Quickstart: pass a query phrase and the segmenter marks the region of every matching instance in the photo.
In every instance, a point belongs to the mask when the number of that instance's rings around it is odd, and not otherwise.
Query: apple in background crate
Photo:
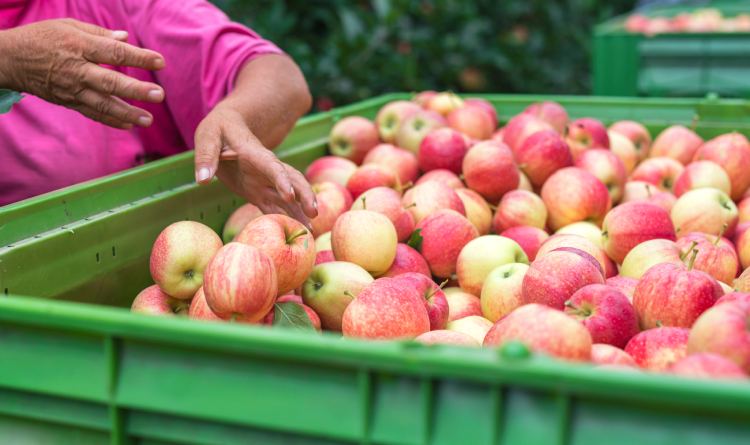
[[[235,210],[230,216],[226,222],[222,231],[222,240],[224,244],[232,242],[236,236],[242,231],[249,222],[263,215],[259,208],[252,204],[246,203]]]
[[[396,140],[396,135],[398,128],[402,122],[421,111],[423,109],[420,105],[410,101],[399,100],[390,102],[383,106],[379,111],[375,119],[375,123],[382,141],[392,145]]]
[[[361,164],[366,154],[373,148],[380,143],[377,126],[373,122],[365,118],[357,116],[350,116],[342,119],[335,124],[332,129],[329,136],[329,149],[332,155],[339,156],[350,160],[359,166]]]
[[[326,181],[334,182],[345,187],[350,177],[358,169],[357,164],[347,159],[336,156],[325,156],[314,161],[309,165],[305,171],[305,179],[312,185]]]
[[[696,152],[705,141],[693,131],[681,125],[674,125],[664,130],[657,136],[652,145],[649,155],[651,157],[668,157],[676,160],[684,165],[690,164]]]
[[[643,125],[637,122],[624,120],[616,122],[609,127],[609,132],[617,133],[627,138],[632,143],[636,153],[636,163],[646,158],[649,153],[652,140],[651,134],[649,132]],[[614,150],[612,138],[610,135],[610,148]]]

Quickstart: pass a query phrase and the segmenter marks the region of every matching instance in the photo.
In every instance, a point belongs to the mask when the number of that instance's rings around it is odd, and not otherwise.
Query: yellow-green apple
[[[565,304],[565,313],[582,323],[590,333],[594,343],[601,343],[611,345],[618,348],[624,348],[630,339],[639,332],[638,318],[636,312],[627,296],[618,290],[603,284],[593,284],[584,287],[575,292]]]
[[[504,237],[509,238],[517,242],[525,252],[529,261],[534,261],[541,246],[549,237],[549,234],[545,231],[536,227],[524,226],[519,226],[508,229],[499,234]]]
[[[427,172],[423,175],[415,182],[415,186],[430,181],[435,181],[442,182],[449,186],[455,190],[465,188],[464,184],[457,174],[445,169],[438,169]]]
[[[219,318],[248,322],[255,322],[262,319],[272,307],[278,292],[278,281],[275,267],[271,258],[260,250],[252,246],[237,242],[233,242],[222,247],[213,257],[206,268],[203,288],[207,305]]]
[[[311,185],[316,195],[316,199],[318,215],[310,221],[314,233],[322,234],[330,231],[336,219],[342,214],[351,208],[353,201],[351,194],[346,188],[334,182],[328,181],[325,181]]]
[[[315,263],[316,253],[315,240],[306,228],[299,222],[285,215],[266,215],[251,222],[238,236],[238,242],[258,248],[272,259],[275,266],[278,283],[279,294],[283,294],[296,288],[302,284],[310,273]]]
[[[742,197],[744,198],[737,204],[739,215],[738,223],[746,222],[750,222],[750,198],[746,197]]]
[[[331,130],[329,137],[329,150],[332,155],[342,157],[350,160],[356,164],[360,165],[368,151],[380,143],[377,126],[371,120],[358,116],[350,116],[342,119],[335,124]]]
[[[690,333],[687,348],[689,354],[706,352],[719,354],[728,358],[738,365],[746,372],[750,372],[750,302],[735,301],[718,305],[708,310],[695,322]]]
[[[638,366],[633,358],[622,349],[606,344],[592,344],[591,353],[591,362],[595,364],[604,365],[614,365],[634,367]]]
[[[529,268],[528,264],[522,263],[510,263],[498,267],[492,270],[487,276],[483,284],[480,298],[481,302],[481,315],[493,323],[523,305],[522,296],[522,285],[524,276]]]
[[[495,126],[497,126],[498,120],[497,110],[494,105],[488,101],[484,99],[480,98],[466,98],[464,101],[466,106],[472,106],[481,108],[485,110],[490,116]]]
[[[601,269],[603,274],[606,275],[607,257],[605,252],[591,241],[581,236],[569,234],[555,234],[546,239],[537,252],[536,258],[540,258],[559,248],[572,248],[580,250],[591,256],[598,264]]]
[[[325,181],[331,181],[345,187],[351,175],[358,169],[357,164],[347,159],[336,156],[325,156],[314,161],[309,165],[305,171],[305,177],[310,184],[314,184]]]
[[[662,208],[648,202],[636,201],[622,204],[612,209],[606,216],[602,225],[602,242],[607,255],[617,263],[622,263],[627,255],[635,246],[652,239],[664,239],[676,241],[675,228],[669,213]]]
[[[589,284],[604,284],[605,281],[600,264],[592,257],[579,250],[578,252],[564,251],[554,251],[544,256],[540,256],[532,263],[524,277],[522,285],[523,304],[540,303],[560,310],[564,309],[564,303],[578,290]]]
[[[630,174],[634,169],[640,159],[635,147],[631,140],[619,133],[609,130],[608,132],[608,136],[610,140],[610,151],[618,157],[624,166],[627,173]]]
[[[341,215],[335,223],[331,233],[332,250],[337,261],[346,261],[359,265],[374,276],[381,274],[390,268],[395,258],[398,241],[396,229],[391,221],[383,214],[368,210],[352,210]]]
[[[637,161],[642,160],[648,156],[649,151],[652,141],[651,133],[641,124],[637,122],[625,120],[616,122],[609,127],[609,131],[617,133],[626,137],[633,145],[637,154]],[[612,141],[610,137],[611,147],[612,149]]]
[[[661,327],[643,331],[634,336],[628,343],[625,350],[635,361],[638,366],[651,371],[660,372],[665,370],[673,363],[687,355],[687,346],[690,329],[677,327]]]
[[[522,190],[512,190],[505,194],[500,201],[497,210],[493,218],[492,223],[494,233],[500,233],[515,226],[527,226],[536,227],[541,229],[545,228],[547,220],[547,210],[544,203],[540,197],[534,193]]]
[[[481,140],[485,140],[490,139],[497,126],[497,120],[493,119],[493,115],[484,108],[479,106],[472,105],[468,105],[455,109],[446,116],[446,121],[448,126],[474,139]]]
[[[571,150],[574,160],[578,158],[582,152],[590,149],[599,148],[610,149],[610,143],[606,128],[599,120],[588,117],[583,117],[570,122],[565,140]]]
[[[534,187],[541,187],[552,174],[563,168],[573,166],[573,158],[570,149],[561,136],[553,130],[542,130],[532,135],[512,152],[519,167]]]
[[[636,167],[632,173],[632,180],[637,181],[643,181],[656,186],[662,191],[673,192],[674,184],[677,178],[684,171],[684,166],[678,161],[672,158],[666,157],[652,157],[645,160]]]
[[[662,131],[654,140],[649,153],[649,157],[668,157],[678,160],[681,164],[686,165],[690,163],[699,147],[704,143],[703,139],[690,129],[680,125],[674,125]]]
[[[321,321],[317,313],[311,308],[305,304],[294,301],[295,303],[300,305],[305,311],[313,326],[318,332],[322,332]],[[272,326],[275,312],[275,306],[263,317],[262,324],[269,326]]]
[[[459,132],[451,128],[438,128],[427,134],[421,141],[417,157],[419,169],[424,172],[440,169],[448,170],[456,174],[461,173],[462,163],[468,149],[463,137]]]
[[[356,200],[361,195],[365,192],[376,187],[385,187],[393,189],[400,195],[402,194],[402,186],[397,174],[391,168],[378,164],[366,164],[358,168],[350,178],[346,186],[347,190],[351,193],[352,198]]]
[[[389,269],[382,274],[378,276],[379,278],[386,277],[392,278],[405,273],[419,273],[431,278],[431,273],[428,264],[418,251],[405,244],[399,243],[396,250],[396,255],[392,264]]]
[[[411,340],[422,334],[430,331],[430,321],[423,298],[414,287],[393,278],[381,278],[368,285],[347,307],[342,318],[342,330],[344,337],[351,337],[375,340]]]
[[[528,177],[523,171],[519,171],[519,184],[517,188],[519,190],[524,190],[532,192],[534,191],[533,185],[531,183]]]
[[[675,362],[666,369],[665,373],[678,376],[690,378],[730,380],[748,380],[748,375],[743,369],[730,359],[718,354],[712,353],[696,353],[687,356]]]
[[[750,267],[750,229],[750,222],[740,222],[737,226],[733,240],[739,260],[741,265],[741,269],[744,270]]]
[[[213,256],[223,245],[218,235],[210,228],[200,223],[192,221],[181,221],[172,224],[165,228],[156,239],[150,258],[150,272],[155,283],[168,295],[183,300],[192,298],[203,283],[205,269]]]
[[[738,211],[736,206],[729,196],[720,190],[712,188],[702,188],[689,191],[681,196],[675,203],[670,214],[675,227],[679,228],[677,234],[678,238],[691,232],[702,232],[717,236],[723,231],[724,235],[731,238],[734,234],[738,219]],[[723,228],[726,223],[726,229]]]
[[[235,210],[230,216],[226,222],[222,231],[222,242],[227,243],[233,241],[237,234],[239,234],[249,222],[263,215],[263,213],[253,204],[246,203]],[[320,216],[320,211],[317,215]],[[318,205],[320,205],[319,200],[318,201]]]
[[[339,261],[335,261],[315,266],[302,287],[302,301],[319,315],[322,327],[327,330],[341,332],[342,326],[342,319],[344,312],[350,303],[369,285],[374,281],[371,275],[365,270],[356,264]]]
[[[529,260],[521,247],[512,239],[496,235],[485,235],[472,240],[463,247],[457,259],[456,270],[460,286],[463,291],[476,296],[480,296],[485,279],[492,270],[500,266],[511,263],[519,263],[528,264]]]
[[[548,123],[560,134],[564,134],[569,122],[569,117],[567,112],[559,103],[552,101],[542,101],[530,105],[525,109],[523,113],[530,114]]]
[[[421,106],[425,105],[429,99],[439,93],[435,92],[437,91],[427,90],[416,94],[412,97],[411,101],[416,103]]]
[[[193,320],[214,321],[222,321],[208,306],[205,299],[205,295],[203,291],[203,286],[196,293],[192,300],[191,304],[190,304],[188,317]]]
[[[131,312],[149,315],[168,316],[187,316],[189,308],[191,304],[191,300],[184,300],[175,298],[168,295],[157,285],[152,285],[139,293],[135,298],[131,306]]]
[[[442,345],[447,345],[469,347],[479,347],[480,345],[475,339],[468,335],[459,332],[442,329],[444,330],[431,331],[423,334],[415,338],[413,341],[427,345],[433,345],[437,344]]]
[[[444,279],[449,277],[456,272],[456,264],[460,253],[464,246],[479,236],[477,230],[464,216],[453,210],[439,210],[424,218],[415,226],[415,230],[422,229],[420,234],[423,238],[420,252],[427,262],[433,275]]]
[[[397,238],[399,242],[405,242],[409,240],[414,229],[415,224],[412,215],[402,206],[401,196],[393,190],[387,187],[377,187],[366,191],[355,200],[351,206],[351,210],[360,210],[365,209],[385,215],[393,224],[397,234]]]
[[[470,148],[463,160],[463,165],[462,169],[465,181],[468,187],[477,192],[490,203],[495,204],[508,192],[517,188],[520,180],[519,172],[515,164],[512,152],[505,144],[494,141],[484,141]]]
[[[425,102],[424,106],[426,109],[434,111],[444,116],[446,116],[454,110],[462,107],[465,105],[464,100],[451,91],[447,91],[438,93],[432,96]]]
[[[577,235],[586,238],[600,248],[604,248],[602,241],[602,230],[593,223],[582,221],[570,224],[559,229],[553,234],[557,235],[561,235],[565,234],[570,235]]]
[[[685,258],[689,261],[688,254],[693,252],[685,252],[673,241],[662,239],[653,239],[642,243],[633,248],[626,256],[622,263],[620,270],[620,275],[628,278],[640,279],[649,269],[657,264],[664,263],[673,264],[686,270]]]
[[[574,166],[587,171],[599,179],[607,188],[613,203],[617,203],[622,197],[628,174],[624,165],[620,159],[612,152],[608,149],[590,149],[581,153],[575,161]]]
[[[693,268],[707,273],[717,280],[730,286],[736,275],[740,266],[738,257],[734,247],[730,241],[720,236],[715,236],[699,232],[689,233],[677,240],[678,246],[685,251],[689,250],[695,242],[694,248],[698,253],[693,263]]]
[[[482,344],[487,333],[492,327],[493,323],[483,317],[475,315],[471,315],[448,323],[445,328],[447,330],[458,332],[468,335],[475,339],[480,344]]]
[[[327,232],[315,237],[315,242],[316,252],[320,252],[330,250],[332,250],[331,241],[331,232]]]
[[[731,196],[731,183],[728,175],[719,165],[711,161],[698,161],[688,164],[680,175],[676,178],[674,186],[674,193],[676,197],[680,197],[687,191],[700,188],[710,187],[718,189]]]
[[[449,322],[470,316],[483,316],[482,311],[480,298],[470,294],[461,291],[448,293],[443,289],[445,297],[448,302],[449,310],[448,324]]]
[[[492,212],[488,204],[479,193],[467,188],[454,189],[464,205],[467,219],[475,226],[480,236],[489,234],[491,230],[493,217]]]
[[[543,184],[541,191],[541,196],[548,213],[548,225],[552,230],[556,230],[569,224],[580,221],[588,221],[600,226],[605,216],[613,206],[606,186],[598,179],[590,173],[577,167],[568,167],[557,171]]]
[[[411,215],[414,220],[415,224],[419,224],[424,218],[440,210],[453,210],[465,217],[466,214],[464,204],[453,188],[440,181],[427,181],[407,190],[402,199],[402,203]]]
[[[363,161],[363,165],[368,164],[378,164],[392,169],[397,175],[402,185],[416,181],[419,176],[419,170],[417,158],[414,154],[390,144],[380,144],[367,153]]]
[[[395,145],[412,153],[417,155],[419,150],[420,145],[424,137],[433,130],[448,126],[444,118],[440,114],[430,110],[423,110],[403,121],[399,126],[396,135]]]
[[[737,301],[746,302],[750,303],[750,294],[743,292],[732,291],[734,292],[727,293],[718,300],[715,305],[724,304]]]
[[[540,131],[547,130],[551,130],[558,134],[550,124],[538,118],[534,115],[525,113],[521,113],[510,119],[504,128],[502,137],[503,141],[515,154],[527,139],[532,135]]]
[[[716,301],[724,295],[724,291],[715,279],[706,273],[698,270],[692,270],[692,263],[687,270],[673,264],[663,263],[654,266],[647,271],[639,281],[633,296],[633,305],[638,315],[639,326],[642,330],[651,329],[662,325],[689,328],[701,314],[714,305]]]
[[[591,353],[592,339],[587,329],[580,323],[566,315],[562,311],[539,304],[529,304],[519,308],[497,321],[486,335],[483,346],[487,347],[498,348],[511,341],[518,341],[527,345],[533,352],[573,361],[589,361]]]
[[[430,331],[443,329],[448,322],[449,314],[449,307],[447,299],[439,286],[429,277],[419,273],[408,272],[397,276],[392,279],[404,285],[413,288],[422,297],[430,322]]]
[[[742,272],[736,281],[734,282],[733,287],[737,290],[744,293],[750,293],[750,275],[749,268]]]
[[[731,286],[719,281],[720,286],[721,286],[724,293],[724,295],[735,292],[734,291],[734,290]]]
[[[378,112],[375,119],[375,123],[381,140],[390,144],[395,142],[397,129],[402,122],[421,111],[422,107],[418,104],[410,101],[400,100],[390,102],[384,105]]]
[[[619,275],[614,277],[606,279],[606,285],[614,288],[618,290],[628,297],[632,304],[633,295],[638,282],[638,280],[634,278],[626,277]]]
[[[742,135],[734,133],[719,136],[703,144],[695,153],[692,161],[702,161],[700,160],[712,161],[717,164],[725,170],[729,177],[731,185],[731,199],[739,201],[743,195],[750,185],[750,175],[748,175],[746,166],[750,164],[750,147],[747,146],[747,139]]]
[[[316,252],[315,266],[326,263],[330,262],[335,261],[335,257],[332,250],[326,250],[322,251]]]

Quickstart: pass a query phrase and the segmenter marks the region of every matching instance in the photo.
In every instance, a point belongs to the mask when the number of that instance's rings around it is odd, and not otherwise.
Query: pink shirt
[[[215,105],[231,91],[238,73],[249,60],[266,53],[282,53],[280,49],[244,26],[231,22],[225,14],[205,0],[0,0],[0,31],[48,19],[71,18],[113,30],[123,30],[129,33],[128,44],[157,51],[165,57],[166,68],[156,72],[127,67],[114,69],[134,78],[159,84],[165,91],[165,100],[159,104],[128,101],[154,114],[154,122],[150,128],[135,128],[129,131],[114,129],[88,119],[76,112],[28,95],[7,114],[0,115],[0,206],[137,166],[147,157],[151,159],[170,155],[194,148],[194,133],[199,123]]]

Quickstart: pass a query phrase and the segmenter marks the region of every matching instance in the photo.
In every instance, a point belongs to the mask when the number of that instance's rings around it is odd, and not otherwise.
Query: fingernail
[[[151,90],[148,94],[148,99],[152,101],[159,101],[163,99],[163,95],[162,91],[158,90]]]
[[[201,168],[198,173],[197,177],[199,181],[203,181],[209,179],[211,175],[210,170],[211,169],[205,168]]]
[[[113,38],[117,40],[127,40],[128,36],[128,32],[119,30],[117,31],[113,31],[112,34],[112,38]]]
[[[151,125],[152,123],[152,119],[148,117],[144,116],[138,118],[137,122],[139,126],[147,127]]]
[[[162,59],[155,59],[153,62],[154,69],[163,69],[165,66],[165,61]]]
[[[290,191],[294,198],[295,195],[295,192],[293,187],[294,186],[290,187]]]
[[[314,200],[313,205],[317,212],[318,209],[317,202],[315,201]]]

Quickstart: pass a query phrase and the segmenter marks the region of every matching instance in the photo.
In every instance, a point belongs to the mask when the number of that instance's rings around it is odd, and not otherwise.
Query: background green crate
[[[750,436],[750,385],[688,380],[636,373],[595,370],[588,366],[552,362],[542,357],[516,358],[495,351],[425,346],[409,343],[374,344],[341,339],[335,335],[309,336],[265,328],[147,317],[114,306],[128,306],[138,291],[151,284],[147,263],[154,240],[167,224],[186,219],[200,221],[219,231],[231,211],[243,202],[217,181],[202,187],[194,183],[192,153],[187,153],[0,209],[0,295],[0,329],[0,443],[17,445],[128,444],[375,444],[394,445],[453,444],[745,444]],[[574,117],[595,116],[607,123],[623,119],[641,120],[653,134],[674,123],[689,125],[695,113],[702,117],[697,130],[705,139],[734,130],[750,136],[750,106],[740,99],[722,101],[524,96],[484,96],[494,103],[503,122],[536,100],[555,99]],[[327,134],[336,119],[354,114],[372,118],[385,102],[410,96],[397,93],[302,119],[276,154],[299,170],[326,153]]]

